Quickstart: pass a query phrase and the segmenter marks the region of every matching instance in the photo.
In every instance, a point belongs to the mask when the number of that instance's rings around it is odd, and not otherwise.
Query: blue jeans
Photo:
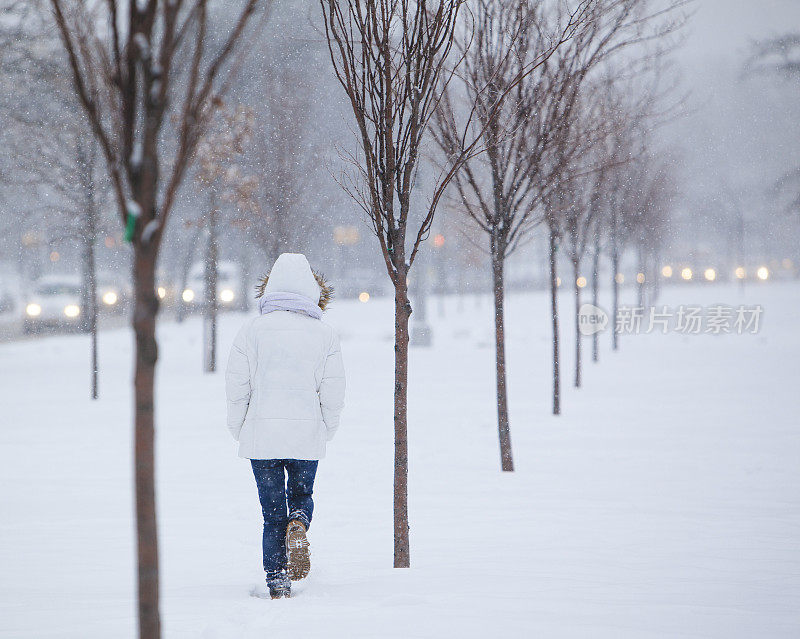
[[[308,530],[312,518],[313,510],[312,491],[318,464],[318,460],[269,459],[267,460],[250,460],[256,482],[264,520],[263,531],[263,565],[268,578],[277,574],[286,568],[287,562],[285,543],[286,531],[289,520],[294,519],[301,521]]]

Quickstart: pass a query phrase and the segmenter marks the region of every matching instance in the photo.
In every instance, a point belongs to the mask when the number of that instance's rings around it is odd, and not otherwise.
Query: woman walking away
[[[239,446],[239,456],[250,459],[263,512],[263,565],[270,594],[273,599],[290,596],[291,581],[305,578],[310,569],[309,543],[306,536],[313,514],[312,492],[318,461],[325,456],[326,444],[335,434],[344,402],[345,378],[338,336],[332,328],[321,320],[322,313],[331,298],[332,290],[320,275],[312,272],[305,255],[284,253],[276,261],[270,273],[257,287],[260,300],[260,315],[246,322],[236,337],[229,358],[226,375],[227,407],[227,426]]]

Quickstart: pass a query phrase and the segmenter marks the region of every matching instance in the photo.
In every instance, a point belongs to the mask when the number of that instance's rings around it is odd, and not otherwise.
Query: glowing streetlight
[[[746,272],[744,268],[740,266],[735,269],[734,273],[736,278],[741,280],[745,278],[746,274]]]
[[[117,303],[118,299],[117,293],[113,291],[108,291],[102,296],[102,300],[106,305],[111,306]]]
[[[769,270],[766,266],[762,266],[757,269],[756,275],[760,280],[764,281],[768,279],[770,274]]]
[[[681,275],[682,279],[688,281],[692,279],[693,274],[691,269],[687,267],[686,267],[681,270]]]
[[[195,292],[191,289],[185,289],[182,294],[182,297],[183,301],[189,303],[193,301],[195,297]]]
[[[225,303],[229,303],[233,301],[235,296],[234,291],[230,289],[225,289],[221,291],[220,296],[221,301]]]
[[[586,278],[582,276],[581,276],[577,278],[576,283],[579,288],[583,288],[586,286],[587,282]]]
[[[637,272],[636,280],[638,284],[643,284],[645,280],[645,274],[641,272],[639,272],[638,274]]]
[[[710,282],[715,280],[716,278],[716,273],[715,269],[711,268],[707,268],[704,273],[704,276],[706,280]]]
[[[26,312],[28,316],[32,317],[36,317],[40,315],[42,310],[41,306],[35,303],[31,303],[26,306]]]
[[[624,282],[624,274],[618,272],[615,276],[615,281],[619,284],[623,284]]]
[[[666,265],[661,269],[661,273],[664,278],[671,278],[673,274],[673,270],[671,266],[670,265]]]
[[[157,289],[157,295],[160,299],[164,299],[166,296],[166,291],[165,287],[161,286],[160,285]]]
[[[360,293],[358,297],[359,301],[363,303],[367,303],[369,301],[370,297],[369,293],[365,291]]]

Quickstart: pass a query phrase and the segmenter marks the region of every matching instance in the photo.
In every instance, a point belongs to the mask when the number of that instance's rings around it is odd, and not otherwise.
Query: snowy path
[[[158,470],[162,568],[162,614],[166,637],[474,637],[800,637],[800,332],[796,330],[800,284],[771,284],[749,290],[745,302],[765,305],[760,335],[701,336],[655,335],[624,338],[620,353],[610,354],[605,334],[600,364],[586,366],[585,389],[571,390],[572,326],[564,326],[564,416],[549,416],[549,336],[545,295],[510,296],[508,317],[512,436],[517,472],[500,474],[494,421],[492,336],[488,300],[449,303],[445,319],[431,303],[435,348],[413,351],[410,408],[412,569],[391,570],[391,309],[388,301],[336,304],[329,320],[341,328],[349,378],[348,403],[340,432],[319,472],[312,530],[313,572],[289,601],[272,602],[248,596],[252,587],[260,587],[260,511],[248,464],[238,459],[225,428],[222,375],[200,374],[200,328],[197,321],[160,327],[162,349],[158,383]],[[135,634],[130,432],[130,335],[122,329],[101,335],[101,401],[86,401],[87,345],[84,336],[57,337],[0,346],[0,637],[128,638]],[[741,303],[733,287],[667,288],[662,303]],[[221,330],[224,356],[241,317],[226,317]]]

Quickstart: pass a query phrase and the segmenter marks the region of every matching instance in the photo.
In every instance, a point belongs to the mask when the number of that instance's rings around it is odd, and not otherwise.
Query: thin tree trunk
[[[498,430],[501,458],[501,470],[510,472],[514,470],[510,432],[507,398],[504,323],[504,250],[502,246],[498,246],[499,241],[491,237],[491,254],[493,281],[493,290],[495,317],[496,355],[496,379],[498,422]]]
[[[236,308],[240,311],[248,311],[248,300],[250,293],[250,275],[251,271],[250,264],[251,260],[250,255],[250,247],[246,236],[240,239],[239,246],[239,256],[240,268],[239,272],[240,282],[240,293],[236,292],[238,297],[236,304]]]
[[[91,273],[89,279],[89,327],[91,339],[91,399],[95,400],[99,397],[98,346],[98,314],[97,287],[95,263],[94,248],[94,233],[87,242],[90,254],[88,260],[91,267]]]
[[[638,288],[637,292],[638,298],[638,308],[644,308],[645,304],[645,288],[647,280],[646,275],[647,270],[646,265],[646,257],[643,249],[641,243],[638,251],[639,263],[639,267],[637,275],[637,284]],[[643,277],[639,277],[639,272]]]
[[[652,255],[651,270],[653,274],[652,289],[652,298],[650,301],[651,306],[656,304],[660,295],[661,285],[660,260],[660,251],[657,247],[653,256]]]
[[[599,267],[600,245],[600,239],[599,232],[595,232],[592,272],[592,304],[597,308],[599,301]],[[594,332],[592,336],[592,358],[593,362],[599,362],[599,332]]]
[[[89,230],[88,237],[84,239],[87,252],[87,256],[89,299],[89,327],[91,338],[91,399],[96,400],[99,396],[98,351],[98,310],[95,250],[95,241],[97,233],[96,215],[97,213],[94,202],[93,189],[92,187],[89,215]]]
[[[83,256],[82,260],[83,264],[82,307],[83,317],[81,322],[83,331],[87,332],[90,337],[90,399],[98,399],[98,345],[97,341],[98,313],[94,247],[94,235],[90,233],[91,223],[88,219],[85,228],[85,235],[82,239],[83,246],[82,250]]]
[[[552,331],[553,369],[553,415],[560,415],[560,374],[559,351],[559,338],[557,296],[558,283],[557,279],[557,235],[552,229],[549,234],[549,260],[551,303]]]
[[[618,350],[618,336],[616,328],[616,324],[618,313],[619,283],[618,280],[619,258],[616,239],[612,239],[612,317],[609,319],[612,324],[612,350]]]
[[[85,198],[84,220],[82,238],[83,283],[82,308],[83,315],[81,322],[83,330],[90,334],[90,398],[95,401],[98,397],[98,342],[97,338],[98,320],[97,285],[95,251],[95,245],[97,233],[97,212],[95,200],[93,172],[97,149],[93,146],[87,153],[79,139],[77,150],[77,159],[83,170],[80,175]]]
[[[135,472],[138,567],[138,605],[140,638],[156,638],[160,636],[158,554],[155,491],[154,420],[154,375],[158,352],[155,331],[158,302],[155,292],[155,274],[156,254],[153,248],[136,245],[134,255],[135,304],[133,318],[136,351],[134,385],[135,419],[134,424],[135,448]]]
[[[619,213],[616,207],[616,197],[617,185],[615,185],[612,191],[612,203],[610,233],[610,251],[612,278],[612,314],[610,319],[611,329],[612,351],[618,350],[618,344],[617,321],[619,305],[619,284],[618,280],[619,270],[619,238],[620,226]]]
[[[581,290],[577,282],[579,275],[579,264],[573,261],[573,280],[575,303],[575,346],[576,350],[575,355],[575,375],[574,384],[576,388],[581,388],[582,348],[580,326],[580,320]]]
[[[435,262],[436,270],[436,276],[438,292],[438,314],[439,318],[444,318],[446,314],[445,299],[446,291],[447,287],[446,282],[446,278],[444,253],[447,249],[443,246],[437,250]]]
[[[406,269],[399,269],[396,277],[395,294],[395,368],[394,413],[395,448],[394,471],[394,568],[410,567],[410,551],[408,509],[408,452],[407,429],[407,394],[409,338],[409,318],[411,314],[411,306],[408,298],[407,275]]]
[[[204,345],[204,372],[216,372],[217,304],[217,220],[218,213],[216,199],[212,193],[210,200],[210,209],[208,223],[208,239],[205,263],[204,284],[204,307],[205,315],[204,330],[205,334]]]

